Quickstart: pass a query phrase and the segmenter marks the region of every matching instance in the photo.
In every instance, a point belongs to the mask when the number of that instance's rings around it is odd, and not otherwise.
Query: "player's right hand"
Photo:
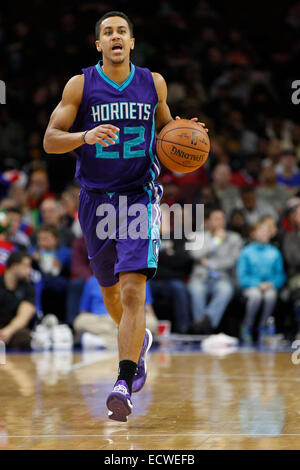
[[[111,144],[115,144],[115,142],[118,138],[117,132],[119,132],[119,128],[113,125],[109,124],[102,124],[88,131],[85,136],[85,140],[87,144],[92,145],[98,143],[107,148],[110,145],[106,142],[110,142]]]

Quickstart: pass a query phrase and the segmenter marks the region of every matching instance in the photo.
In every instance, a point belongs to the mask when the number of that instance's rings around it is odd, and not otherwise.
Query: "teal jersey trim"
[[[116,193],[114,192],[107,192],[107,193],[109,196],[111,200],[112,196]]]
[[[154,157],[155,159],[152,149],[153,141],[155,134],[155,114],[158,103],[157,103],[154,108],[153,113],[153,118],[151,134],[151,138],[149,148],[149,153],[152,163],[154,162]],[[151,168],[150,172],[152,176],[152,179],[154,182],[155,178],[155,174],[153,170]]]
[[[101,77],[102,78],[110,85],[119,91],[123,91],[131,82],[134,76],[135,72],[135,68],[134,64],[130,62],[131,70],[129,75],[125,81],[121,84],[119,85],[105,74],[102,69],[99,61],[96,65],[96,69]]]
[[[152,225],[152,206],[151,202],[152,198],[152,193],[151,189],[148,189],[146,184],[143,188],[147,191],[149,198],[149,203],[147,204],[148,212],[148,236],[149,242],[148,253],[147,262],[148,268],[157,268],[157,260],[154,254],[153,249]]]

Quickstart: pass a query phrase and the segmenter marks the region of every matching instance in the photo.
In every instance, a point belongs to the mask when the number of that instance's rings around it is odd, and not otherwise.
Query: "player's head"
[[[102,52],[103,58],[105,58],[116,64],[122,63],[128,59],[129,61],[130,51],[134,49],[133,26],[132,23],[125,13],[114,11],[110,11],[104,15],[97,21],[95,29],[96,37],[96,47],[99,52]]]

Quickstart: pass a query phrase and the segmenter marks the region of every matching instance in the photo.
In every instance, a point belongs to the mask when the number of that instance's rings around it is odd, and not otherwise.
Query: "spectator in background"
[[[74,320],[73,327],[78,340],[81,335],[86,332],[90,333],[89,338],[94,339],[93,336],[96,335],[101,341],[103,346],[107,348],[116,347],[116,335],[115,331],[117,326],[109,315],[106,309],[100,287],[95,276],[91,276],[86,282],[82,294],[79,309],[79,313]],[[148,328],[154,333],[156,329],[157,321],[154,313],[152,307],[153,300],[151,294],[149,283],[147,281],[146,286],[145,313],[146,313],[146,327]]]
[[[162,220],[161,231],[162,237],[159,255],[159,260],[157,272],[155,278],[150,281],[150,285],[155,304],[156,299],[165,299],[171,307],[172,311],[172,315],[171,322],[173,331],[179,333],[186,333],[191,326],[190,303],[189,295],[185,281],[191,270],[192,266],[192,261],[190,255],[185,249],[185,241],[181,238],[177,240],[174,236],[174,230],[172,230],[168,214],[162,207]],[[164,239],[165,234],[169,234],[169,239]],[[158,310],[156,314],[160,317]]]
[[[287,267],[288,285],[296,319],[298,324],[298,335],[300,335],[300,200],[298,204],[294,206],[290,213],[290,217],[292,222],[293,230],[289,232],[284,236],[283,243],[283,253]]]
[[[224,163],[219,163],[214,169],[212,175],[212,179],[213,181],[212,186],[215,193],[219,201],[221,206],[227,217],[228,217],[231,212],[234,208],[236,204],[236,200],[238,199],[239,195],[237,188],[231,185],[231,178],[232,174],[231,169],[229,165]]]
[[[41,168],[33,171],[30,178],[27,193],[29,207],[32,209],[39,209],[41,204],[45,199],[50,198],[54,198],[54,194],[49,190],[49,183],[48,176],[46,170]]]
[[[70,228],[62,225],[61,220],[62,212],[62,208],[60,204],[56,199],[52,198],[47,198],[41,203],[40,207],[40,211],[42,219],[43,224],[51,225],[56,227],[58,234],[59,244],[61,245],[70,247],[75,237]],[[36,243],[36,233],[34,233],[31,238],[32,245]]]
[[[277,177],[275,169],[273,165],[269,164],[262,169],[261,180],[261,186],[257,188],[257,195],[260,200],[264,203],[272,206],[278,215],[282,212],[290,195],[289,191],[287,189],[284,185],[277,182]]]
[[[67,306],[66,321],[69,325],[73,324],[74,319],[78,313],[81,295],[85,284],[91,276],[92,274],[85,241],[83,235],[73,241],[71,252],[71,278],[68,285],[67,300]]]
[[[258,199],[257,196],[256,189],[250,186],[245,188],[241,189],[240,194],[240,200],[236,203],[237,208],[241,210],[245,218],[248,225],[252,225],[257,222],[262,218],[266,216],[272,216],[277,222],[278,216],[276,212],[271,205],[264,202]]]
[[[257,312],[263,303],[262,314],[259,325],[259,340],[261,341],[266,334],[267,319],[272,315],[277,299],[278,290],[282,287],[285,281],[285,275],[282,256],[280,252],[276,247],[272,246],[269,242],[273,234],[268,221],[262,220],[255,224],[251,231],[251,235],[254,241],[248,244],[241,252],[237,265],[237,275],[239,284],[247,301],[246,306],[246,313],[241,328],[241,338],[244,343],[252,343],[253,328]]]
[[[249,226],[246,220],[244,213],[241,209],[235,209],[231,212],[228,224],[228,230],[239,234],[245,243],[248,240],[249,236]]]
[[[61,321],[65,321],[66,307],[66,295],[71,263],[71,251],[69,247],[59,245],[58,232],[56,227],[51,225],[42,225],[38,231],[37,240],[37,246],[32,249],[32,258],[42,275],[43,284],[42,305],[44,313],[54,313]]]
[[[292,197],[287,201],[285,209],[283,212],[281,219],[281,224],[280,229],[284,236],[285,232],[289,232],[295,229],[294,223],[293,212],[295,208],[297,208],[300,203],[300,198],[298,197]]]
[[[62,208],[64,212],[62,219],[62,223],[68,228],[75,237],[80,237],[82,234],[81,228],[78,219],[78,209],[79,199],[80,187],[76,185],[71,185],[63,192],[61,198],[61,202]]]
[[[257,155],[253,155],[246,158],[245,164],[243,168],[233,173],[231,179],[231,184],[239,189],[244,188],[249,186],[258,187],[260,183],[259,179],[261,171],[261,160]]]
[[[33,286],[30,282],[31,266],[31,258],[26,252],[16,251],[10,255],[7,261],[7,268],[4,274],[0,278],[0,340],[5,342],[7,346],[13,348],[30,349],[31,334],[28,325],[35,312],[35,291]]]
[[[300,160],[300,124],[296,123],[292,124],[293,123],[289,122],[289,127],[283,138],[282,145],[283,149],[287,149],[292,150],[295,152],[297,158],[297,162],[299,166]]]
[[[7,232],[7,236],[8,240],[17,246],[21,249],[28,249],[30,245],[30,239],[28,235],[21,229],[22,223],[22,217],[21,210],[17,207],[12,207],[6,211],[8,215],[10,220],[10,224],[9,228]]]
[[[261,219],[261,222],[265,222],[270,232],[270,241],[269,239],[270,244],[276,247],[281,251],[282,239],[282,235],[278,228],[278,226],[274,219],[270,216],[266,216]]]
[[[8,231],[10,227],[10,220],[8,216],[5,211],[0,211],[0,274],[1,276],[4,272],[6,268],[6,263],[9,256],[16,248],[14,244],[10,241],[8,239]]]
[[[291,194],[295,194],[300,188],[300,174],[299,169],[297,166],[296,153],[292,150],[286,150],[281,153],[280,162],[277,168],[277,179],[278,183],[284,184],[288,188],[290,189]]]
[[[188,287],[192,301],[192,307],[195,331],[201,333],[211,333],[213,329],[217,328],[228,305],[234,294],[234,268],[243,244],[242,239],[239,234],[226,230],[225,212],[218,208],[212,209],[207,219],[207,224],[204,236],[203,246],[197,250],[190,251],[194,261],[194,267],[189,280]],[[207,302],[208,295],[212,298]]]

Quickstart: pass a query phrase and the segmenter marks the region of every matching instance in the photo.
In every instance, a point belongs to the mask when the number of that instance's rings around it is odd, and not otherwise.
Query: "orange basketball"
[[[207,159],[210,148],[210,143],[209,138],[205,130],[198,124],[193,121],[185,119],[180,119],[171,121],[161,130],[157,139],[156,148],[157,154],[160,160],[168,169],[181,173],[186,173],[191,172],[202,166]]]

